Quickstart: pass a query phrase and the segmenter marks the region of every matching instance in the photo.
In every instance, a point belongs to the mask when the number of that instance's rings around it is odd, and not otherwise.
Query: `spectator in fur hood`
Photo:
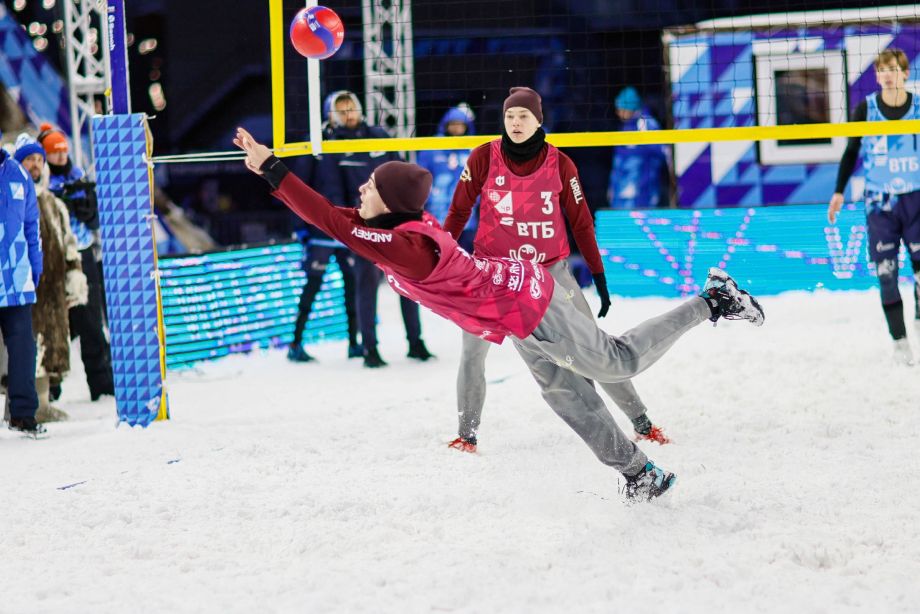
[[[48,124],[42,124],[37,139],[44,149],[50,174],[49,190],[64,202],[69,211],[71,227],[76,238],[82,261],[83,271],[87,278],[89,299],[85,305],[77,305],[69,311],[71,337],[80,337],[81,355],[92,402],[104,395],[114,395],[114,383],[111,362],[111,352],[106,330],[99,229],[98,213],[93,189],[85,183],[85,173],[69,159],[69,147],[65,134]],[[54,395],[60,394],[56,389]]]

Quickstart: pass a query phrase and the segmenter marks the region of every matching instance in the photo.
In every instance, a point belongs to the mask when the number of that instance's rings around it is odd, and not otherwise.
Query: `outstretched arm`
[[[289,172],[281,161],[273,156],[267,147],[255,141],[247,131],[239,127],[234,143],[246,153],[245,165],[252,171],[264,177],[274,188],[273,195],[281,200],[300,217],[347,246],[357,254],[377,264],[390,267],[399,274],[411,279],[421,279],[429,275],[438,261],[433,242],[422,235],[393,230],[368,228],[354,208],[335,207],[326,199]]]

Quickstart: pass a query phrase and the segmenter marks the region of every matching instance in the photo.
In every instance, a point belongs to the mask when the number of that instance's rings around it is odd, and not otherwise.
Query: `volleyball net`
[[[785,12],[668,25],[656,36],[622,29],[620,24],[640,21],[668,22],[663,15],[625,17],[604,3],[572,2],[561,15],[547,2],[514,3],[512,11],[488,2],[388,3],[388,11],[369,1],[334,5],[346,24],[346,43],[334,57],[317,63],[320,73],[318,100],[342,88],[355,91],[365,104],[369,120],[388,129],[397,138],[390,142],[322,143],[325,153],[390,150],[467,149],[497,135],[501,125],[501,106],[510,86],[527,85],[539,91],[544,99],[544,123],[551,143],[561,147],[581,147],[650,144],[761,142],[758,153],[769,164],[838,162],[847,137],[918,132],[917,121],[887,122],[883,125],[847,122],[849,109],[877,88],[874,63],[880,52],[893,46],[903,50],[912,66],[920,53],[920,6],[910,5],[883,8]],[[295,53],[287,39],[287,25],[304,3],[290,0],[269,0],[271,23],[274,147],[279,156],[311,153],[309,115],[310,87],[306,60]],[[616,96],[634,86],[640,102],[658,120],[661,130],[617,131]],[[480,136],[435,137],[438,122],[446,110],[463,101],[475,111]],[[389,85],[378,89],[370,85],[367,67],[376,66]],[[394,95],[387,98],[385,113],[372,101],[388,88]],[[399,96],[399,79],[410,80],[408,95]],[[393,114],[404,118],[399,124],[385,125]],[[920,90],[916,81],[908,79],[909,90]],[[399,107],[411,100],[412,109]]]

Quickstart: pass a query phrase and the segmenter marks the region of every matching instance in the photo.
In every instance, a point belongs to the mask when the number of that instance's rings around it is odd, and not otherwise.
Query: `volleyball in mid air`
[[[289,36],[294,47],[302,56],[312,59],[325,59],[333,55],[341,46],[344,39],[344,27],[340,18],[332,9],[322,6],[315,6],[300,10],[292,21],[290,27]]]

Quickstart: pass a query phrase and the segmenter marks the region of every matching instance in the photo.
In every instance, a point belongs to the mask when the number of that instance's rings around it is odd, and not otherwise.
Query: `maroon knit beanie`
[[[374,171],[374,180],[376,188],[387,208],[392,212],[414,213],[423,211],[431,189],[432,177],[429,171],[415,164],[396,161],[391,161],[383,164]]]
[[[538,122],[542,124],[543,120],[542,103],[541,97],[537,92],[530,88],[524,87],[512,87],[509,91],[509,95],[505,100],[503,106],[503,115],[510,107],[522,107],[528,109],[534,115]]]

